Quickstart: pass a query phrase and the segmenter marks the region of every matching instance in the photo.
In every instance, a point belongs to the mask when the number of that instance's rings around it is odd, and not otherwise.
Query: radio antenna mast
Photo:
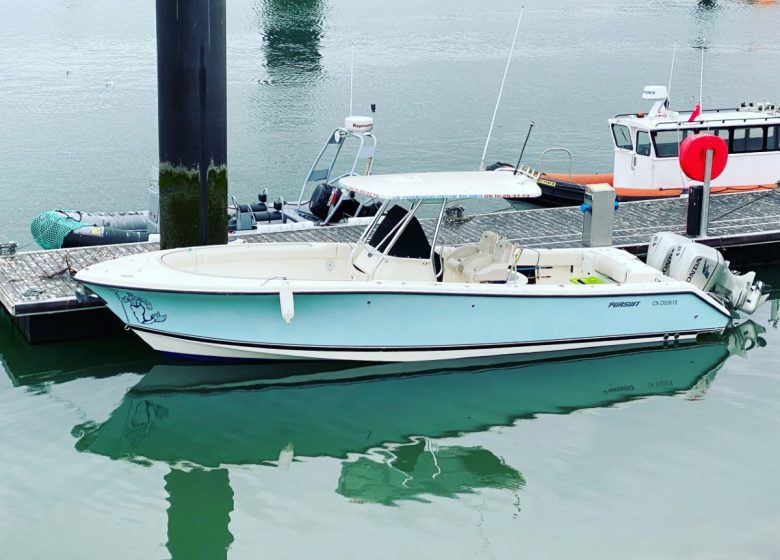
[[[518,19],[511,46],[500,87],[496,104],[493,113],[487,137],[480,162],[480,170],[485,171],[485,159],[489,143],[492,133],[498,108],[500,103],[504,87],[511,61],[518,33],[522,19],[524,10],[522,6]]]
[[[704,59],[706,44],[707,39],[703,37],[701,45],[701,58],[700,81],[700,85],[699,106],[701,111],[703,111],[703,90],[704,68]]]
[[[667,91],[667,102],[670,103],[671,99],[671,93],[672,81],[675,63],[676,54],[677,46],[677,42],[674,43],[673,53],[670,72],[669,81]]]
[[[354,44],[355,43],[351,42],[351,54],[350,77],[350,96],[349,115],[352,116],[353,104],[353,88],[354,66]]]

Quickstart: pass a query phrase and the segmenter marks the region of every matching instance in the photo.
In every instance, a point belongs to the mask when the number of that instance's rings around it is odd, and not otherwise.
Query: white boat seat
[[[466,277],[468,282],[478,283],[481,282],[506,282],[509,276],[509,269],[516,248],[515,245],[509,242],[504,239],[498,242],[492,254],[481,254],[468,260],[463,266],[463,273]]]
[[[519,266],[536,265],[542,267],[565,266],[573,266],[578,267],[582,265],[583,261],[583,249],[553,249],[542,253],[535,251],[524,252],[518,264]]]
[[[643,262],[633,255],[610,248],[600,248],[592,250],[593,259],[592,266],[594,271],[616,282],[621,283],[654,282],[663,275],[657,270]]]
[[[481,235],[478,245],[466,245],[459,247],[450,253],[446,261],[446,266],[459,274],[463,273],[465,263],[471,259],[477,257],[492,254],[498,244],[504,237],[492,231],[486,230]]]

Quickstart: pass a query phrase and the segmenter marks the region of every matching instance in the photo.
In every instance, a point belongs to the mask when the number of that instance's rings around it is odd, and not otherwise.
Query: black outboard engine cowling
[[[327,218],[332,206],[337,203],[341,196],[341,190],[325,183],[322,183],[316,186],[312,194],[309,206],[311,213],[322,220]],[[337,221],[341,219],[342,215],[334,215],[330,221]]]

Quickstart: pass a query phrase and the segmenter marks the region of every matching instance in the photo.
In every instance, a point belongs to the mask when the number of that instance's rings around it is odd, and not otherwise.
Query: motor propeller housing
[[[654,234],[648,249],[647,263],[671,278],[687,282],[706,292],[713,294],[732,310],[751,314],[769,298],[768,288],[763,282],[755,280],[755,271],[741,275],[729,270],[729,262],[724,259],[720,252],[713,248],[696,242],[680,235],[668,232]]]

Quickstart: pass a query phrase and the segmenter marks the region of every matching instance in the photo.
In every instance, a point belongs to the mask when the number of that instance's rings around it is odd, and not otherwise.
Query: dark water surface
[[[562,356],[540,363],[480,363],[363,367],[322,373],[372,379],[351,383],[277,386],[261,379],[282,371],[311,372],[304,366],[185,365],[158,357],[135,338],[29,347],[4,318],[0,325],[0,451],[0,558],[566,558],[777,558],[780,553],[780,335],[769,306],[722,339],[694,346],[576,357]],[[518,11],[513,2],[238,0],[228,4],[229,190],[245,201],[263,187],[292,197],[323,138],[348,113],[350,42],[355,44],[355,106],[362,112],[377,102],[378,171],[474,169],[478,164]],[[157,158],[154,2],[43,1],[2,0],[3,24],[0,28],[0,238],[29,242],[28,222],[36,212],[63,207],[110,211],[145,207],[149,168]],[[780,7],[772,2],[651,2],[533,0],[527,7],[487,161],[515,158],[530,119],[536,122],[526,161],[538,165],[541,150],[557,144],[573,149],[577,171],[608,171],[612,162],[605,120],[614,113],[648,109],[639,96],[644,85],[668,82],[672,46],[679,43],[672,95],[674,108],[691,108],[699,94],[699,44],[708,39],[704,107],[733,106],[744,100],[780,100]]]

